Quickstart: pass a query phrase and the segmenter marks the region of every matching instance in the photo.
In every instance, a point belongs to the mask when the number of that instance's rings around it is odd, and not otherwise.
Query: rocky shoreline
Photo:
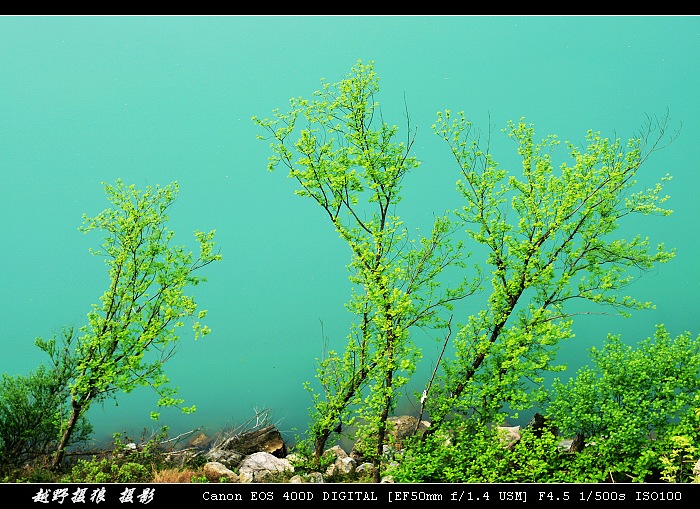
[[[288,447],[276,425],[263,423],[250,429],[228,435],[223,434],[213,439],[201,432],[190,439],[185,450],[190,459],[202,455],[206,460],[203,470],[208,482],[250,483],[263,482],[279,478],[281,473],[291,483],[321,483],[353,476],[371,479],[375,466],[363,458],[353,444],[343,447],[336,445],[329,447],[324,454],[331,456],[330,465],[324,472],[315,472],[293,475],[295,470],[294,465],[299,460],[294,453],[288,454]],[[413,435],[416,429],[422,434],[431,424],[426,421],[419,422],[415,416],[404,415],[389,418],[389,444],[385,446],[385,461],[390,465],[394,456],[402,447],[402,441],[407,437]],[[520,426],[504,427],[504,446],[508,448],[520,440]],[[561,444],[562,448],[570,448],[572,440],[562,440]],[[390,476],[386,476],[380,480],[385,483],[393,482]],[[182,455],[183,450],[176,453]]]

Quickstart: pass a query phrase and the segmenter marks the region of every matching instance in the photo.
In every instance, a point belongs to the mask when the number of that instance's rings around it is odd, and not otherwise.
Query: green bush
[[[69,401],[66,396],[67,380],[58,370],[41,366],[27,376],[2,374],[0,378],[0,473],[7,473],[21,466],[31,464],[40,467],[42,463],[56,448],[62,423],[62,411]],[[70,445],[75,445],[85,442],[92,432],[92,426],[84,419],[80,419]]]
[[[153,478],[153,471],[141,464],[132,462],[119,463],[105,458],[101,460],[94,458],[91,460],[79,460],[72,468],[69,474],[65,475],[60,482],[116,483],[135,482],[150,482]]]
[[[548,409],[547,428],[538,430],[527,427],[521,430],[521,439],[513,444],[506,444],[496,428],[465,419],[460,426],[454,421],[449,432],[441,431],[409,442],[399,465],[388,470],[396,482],[562,482],[589,483],[612,482],[696,482],[700,480],[693,470],[700,454],[700,336],[693,338],[688,332],[672,338],[663,326],[658,326],[654,336],[639,343],[637,348],[623,344],[619,336],[609,336],[600,350],[594,348],[591,352],[594,367],[583,367],[566,385],[556,378],[552,386],[552,400]],[[576,437],[580,446],[571,452],[560,445],[563,437]]]
[[[624,344],[618,336],[609,336],[602,349],[591,349],[591,355],[596,367],[584,367],[577,372],[577,376],[565,384],[555,379],[553,386],[553,400],[548,409],[549,416],[562,433],[568,436],[578,436],[584,446],[575,460],[570,463],[570,474],[576,479],[591,476],[591,481],[655,482],[663,475],[674,479],[678,473],[670,464],[677,462],[682,449],[687,453],[694,454],[700,432],[697,425],[698,419],[693,410],[696,406],[700,381],[700,336],[693,338],[688,332],[672,338],[663,326],[658,326],[654,336],[640,342],[637,348]]]
[[[430,482],[452,482],[459,483],[482,482],[500,482],[502,473],[508,470],[508,453],[502,438],[496,429],[483,426],[475,430],[467,426],[454,428],[449,434],[439,433],[424,436],[424,440],[416,439],[406,443],[406,449],[397,466],[386,471],[395,481],[403,483]]]

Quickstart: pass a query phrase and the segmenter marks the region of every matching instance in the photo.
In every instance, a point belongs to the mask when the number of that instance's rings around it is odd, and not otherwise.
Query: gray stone
[[[286,471],[293,472],[294,468],[288,460],[279,458],[267,452],[256,452],[244,458],[239,465],[239,478],[241,483],[262,482],[273,474]]]
[[[224,478],[231,482],[238,482],[239,476],[221,463],[217,462],[209,462],[204,465],[203,470],[206,477],[209,482],[220,482],[221,479]]]

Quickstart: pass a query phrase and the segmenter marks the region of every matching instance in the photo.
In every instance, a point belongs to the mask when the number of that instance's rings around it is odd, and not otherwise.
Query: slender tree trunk
[[[386,429],[393,396],[393,377],[394,371],[392,367],[396,337],[392,329],[387,334],[387,350],[388,364],[389,368],[386,373],[384,382],[385,390],[384,404],[378,425],[377,434],[377,444],[373,463],[375,467],[373,470],[372,480],[375,484],[381,482],[381,465],[383,454],[384,445],[386,440]],[[390,315],[390,307],[386,306],[385,311],[387,315]]]
[[[340,408],[344,409],[360,387],[366,378],[369,371],[375,367],[375,363],[372,366],[361,368],[356,372],[350,380],[349,384],[341,400]],[[314,457],[317,464],[320,463],[320,459],[324,452],[327,441],[334,428],[328,427],[317,434],[314,439]],[[335,416],[339,423],[342,416],[342,410],[339,410]]]
[[[330,435],[330,429],[325,429],[321,434],[317,435],[314,441],[314,457],[317,464],[319,464],[322,456],[324,452],[325,446]]]
[[[377,483],[381,482],[381,465],[383,454],[383,450],[386,439],[386,429],[390,405],[388,401],[382,412],[377,433],[377,441],[376,456],[373,462],[375,467],[372,474],[372,482]]]
[[[59,468],[65,456],[65,450],[69,442],[75,428],[84,406],[82,403],[73,398],[71,402],[71,408],[72,406],[71,414],[58,446],[51,464],[51,469],[56,470]]]

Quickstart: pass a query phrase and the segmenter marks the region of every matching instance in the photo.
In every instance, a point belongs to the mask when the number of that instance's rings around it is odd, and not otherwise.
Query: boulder
[[[288,460],[279,458],[267,452],[257,452],[245,457],[239,465],[239,481],[243,483],[263,482],[272,475],[279,472],[288,471],[293,472],[294,468]]]
[[[226,479],[230,482],[239,482],[239,476],[221,463],[217,462],[209,462],[204,465],[203,469],[205,476],[209,482],[221,482],[222,479]]]
[[[224,465],[228,468],[232,469],[237,467],[244,457],[244,455],[233,451],[229,451],[218,449],[212,449],[205,454],[205,456],[209,461],[216,462],[220,463]]]

